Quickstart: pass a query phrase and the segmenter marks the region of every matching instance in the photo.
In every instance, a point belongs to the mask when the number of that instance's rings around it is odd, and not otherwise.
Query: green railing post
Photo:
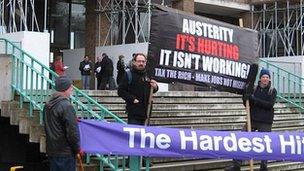
[[[277,69],[277,85],[273,85],[275,86],[277,90],[280,90],[280,71],[278,67]]]
[[[288,100],[291,100],[291,96],[290,87],[290,80],[291,82],[290,78],[290,74],[288,74]]]
[[[130,170],[133,171],[140,171],[141,170],[140,167],[140,157],[136,156],[130,156],[129,162]]]
[[[12,55],[11,54],[12,58],[12,85],[15,85],[16,83],[16,79],[15,81],[16,75],[17,72],[14,70],[17,68],[16,65],[16,58]],[[13,87],[11,87],[11,93],[12,91],[11,95],[11,99],[14,99],[15,95],[15,92]],[[7,44],[6,45],[7,47]]]
[[[298,91],[299,97],[299,105],[302,106],[302,93],[301,84],[299,84],[299,93]],[[302,82],[300,78],[299,79],[299,83],[301,83]]]

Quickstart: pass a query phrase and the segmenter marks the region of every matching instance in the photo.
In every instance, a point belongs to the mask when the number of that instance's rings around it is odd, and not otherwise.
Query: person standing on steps
[[[133,57],[132,62],[132,66],[130,70],[126,72],[118,88],[118,94],[126,103],[126,110],[128,117],[128,124],[144,125],[147,118],[147,110],[150,92],[150,87],[153,87],[153,93],[158,92],[158,85],[156,81],[147,77],[146,66],[147,59],[146,55],[142,54],[143,53],[138,53]],[[128,74],[129,71],[129,76]]]
[[[92,69],[93,71],[93,63],[89,60],[89,56],[85,55],[83,61],[81,61],[79,65],[79,69],[81,73],[82,81],[82,89],[86,90],[90,89],[89,85]]]
[[[276,88],[272,87],[270,79],[271,77],[269,70],[263,68],[260,73],[260,79],[257,86],[255,86],[253,90],[245,90],[243,96],[243,102],[245,106],[246,100],[249,100],[250,108],[250,118],[252,127],[252,131],[265,132],[271,132],[274,115],[274,106],[276,99],[277,93]],[[233,166],[225,169],[225,171],[240,171],[240,167],[242,162],[241,160],[237,160],[233,159]],[[267,164],[267,160],[262,160],[260,166],[260,171],[268,171]],[[247,125],[243,126],[243,131],[247,131]]]
[[[55,84],[55,88],[56,92],[52,94],[51,98],[46,104],[43,109],[44,117],[43,117],[46,136],[46,152],[48,156],[49,160],[50,167],[50,171],[76,171],[76,156],[80,151],[80,138],[78,125],[75,110],[70,102],[69,98],[72,93],[73,88],[71,79],[65,76],[61,76],[56,79]]]

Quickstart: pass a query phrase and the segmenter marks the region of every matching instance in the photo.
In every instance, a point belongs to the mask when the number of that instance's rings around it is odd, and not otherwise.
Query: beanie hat
[[[260,78],[264,75],[268,75],[270,79],[271,75],[270,77],[270,71],[268,69],[262,68],[261,72],[260,73],[260,77],[258,78]]]
[[[63,92],[67,90],[72,84],[72,80],[66,76],[61,76],[57,78],[55,82],[55,90],[59,92]]]

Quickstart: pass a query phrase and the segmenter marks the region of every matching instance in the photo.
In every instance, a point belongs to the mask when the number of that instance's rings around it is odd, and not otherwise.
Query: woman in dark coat
[[[125,74],[125,72],[126,66],[124,62],[124,57],[125,56],[121,55],[120,54],[119,59],[117,63],[117,73],[118,71],[117,76],[116,82],[117,80],[117,85],[119,85],[123,78]]]

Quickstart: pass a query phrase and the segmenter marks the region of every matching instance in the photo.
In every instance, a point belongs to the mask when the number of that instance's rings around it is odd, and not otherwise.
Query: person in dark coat
[[[53,94],[51,98],[46,104],[43,111],[44,115],[43,119],[46,136],[46,152],[49,158],[50,168],[51,171],[76,171],[76,156],[80,151],[80,141],[78,125],[76,116],[76,112],[70,102],[69,98],[72,93],[72,80],[65,76],[61,76],[56,79],[55,84],[55,88],[56,92]]]
[[[118,88],[118,94],[126,103],[126,111],[128,115],[128,124],[144,125],[145,121],[147,117],[147,110],[149,98],[150,90],[151,85],[154,93],[158,91],[158,86],[156,81],[147,77],[146,68],[147,57],[143,54],[139,53],[140,54],[136,54],[132,60],[132,67],[130,71],[132,75],[132,79],[129,83],[127,72],[125,75],[121,83]]]
[[[84,90],[90,89],[89,85],[90,81],[91,73],[93,69],[93,63],[90,61],[88,56],[86,56],[88,55],[84,56],[84,58],[82,62],[80,62],[79,67],[80,72],[81,70],[82,82],[82,89],[86,89]]]
[[[121,82],[125,73],[126,67],[124,60],[124,56],[122,54],[121,56],[120,54],[119,59],[117,63],[117,77],[116,82],[117,80],[117,84],[118,86]]]
[[[102,58],[100,55],[98,58],[97,56],[97,61],[94,66],[95,75],[97,79],[97,89],[100,90],[100,88],[102,77],[101,68]]]
[[[260,73],[260,79],[257,86],[252,90],[246,90],[243,96],[243,102],[245,106],[246,100],[249,100],[250,108],[250,118],[252,127],[252,131],[265,132],[271,132],[273,120],[274,118],[274,105],[276,100],[277,92],[275,88],[271,86],[270,78],[270,74],[269,70],[265,69],[262,69]],[[225,169],[231,171],[239,171],[240,169],[241,161],[239,160],[234,160],[233,162],[233,166],[229,168]],[[260,166],[260,171],[267,171],[267,160],[262,160]],[[245,125],[243,129],[243,131],[247,131],[247,125]]]
[[[113,61],[108,57],[109,56],[105,53],[102,54],[101,69],[101,77],[100,90],[105,90],[107,86],[108,83],[109,87],[110,90],[115,89],[115,81],[113,86],[113,80],[112,82],[113,76]]]

